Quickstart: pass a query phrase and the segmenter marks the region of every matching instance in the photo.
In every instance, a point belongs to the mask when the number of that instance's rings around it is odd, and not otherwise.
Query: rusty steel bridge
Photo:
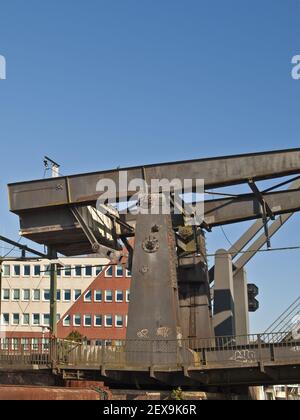
[[[1,341],[0,364],[4,369],[46,369],[63,378],[88,379],[101,379],[108,383],[126,384],[133,387],[156,385],[198,387],[299,383],[300,351],[300,340],[293,339],[285,333],[249,335],[249,314],[260,307],[256,298],[259,291],[255,284],[248,283],[245,266],[264,246],[271,249],[271,239],[294,214],[300,211],[300,149],[292,149],[164,163],[16,183],[8,185],[10,210],[19,217],[21,236],[47,247],[48,251],[44,257],[49,259],[51,265],[50,322],[51,336],[57,337],[57,283],[58,255],[73,256],[93,253],[110,259],[112,265],[124,261],[132,276],[126,342],[112,341],[108,347],[57,340],[32,346],[12,338]],[[175,178],[182,186],[187,179],[192,181],[189,192],[197,192],[197,181],[204,180],[203,216],[200,221],[195,217],[197,204],[177,201],[183,189],[173,185],[172,189],[164,187],[146,189],[137,199],[137,214],[119,212],[118,207],[111,205],[98,208],[99,182],[108,181],[116,186],[113,193],[107,192],[108,203],[115,199],[130,209],[130,201],[136,194],[136,180],[150,186],[154,180],[165,180],[170,188]],[[214,227],[253,220],[252,224],[229,250],[216,249],[213,267],[209,268],[206,247],[207,236]],[[246,186],[246,193],[240,194],[209,191],[237,185]],[[170,212],[166,214],[157,210],[164,199],[170,201]],[[260,181],[281,179],[278,183],[262,191]],[[210,194],[217,194],[219,198],[207,199]],[[126,182],[121,178],[126,173]]]

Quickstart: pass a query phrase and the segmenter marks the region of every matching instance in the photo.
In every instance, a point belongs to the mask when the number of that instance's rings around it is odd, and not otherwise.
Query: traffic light
[[[256,312],[259,308],[259,301],[255,298],[258,296],[259,292],[259,288],[254,284],[248,284],[248,300],[249,312]]]

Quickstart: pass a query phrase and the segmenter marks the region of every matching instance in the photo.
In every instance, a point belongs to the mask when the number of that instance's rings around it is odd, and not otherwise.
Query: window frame
[[[83,317],[83,327],[88,328],[94,327],[93,326],[93,318],[91,314],[84,314]],[[88,318],[90,318],[90,325],[87,325],[86,320]]]
[[[104,316],[105,328],[113,328],[113,315],[110,314],[107,314]],[[107,323],[107,319],[110,318],[111,318],[111,325],[108,325]]]
[[[102,328],[103,326],[103,315],[99,314],[95,314],[94,317],[94,327],[97,328]],[[96,320],[98,317],[101,321],[101,325],[97,325]]]
[[[81,314],[74,314],[73,317],[73,327],[81,327],[82,325],[82,318]],[[78,319],[80,320],[78,324],[75,322],[76,318],[80,318]]]
[[[97,303],[102,303],[103,301],[103,291],[99,289],[95,290],[94,291],[94,302]],[[101,298],[99,299],[97,299],[97,293],[100,293],[101,294]]]
[[[112,290],[105,290],[105,303],[114,303],[113,300],[114,298],[113,297],[114,295]],[[108,297],[108,293],[111,293],[111,300],[108,300],[107,295]]]
[[[115,302],[118,303],[124,303],[124,297],[125,299],[124,292],[123,290],[116,290],[115,293]],[[122,293],[122,298],[120,301],[118,298],[118,293]]]
[[[122,315],[115,315],[115,328],[121,329],[119,328],[124,328],[124,316]],[[118,325],[118,318],[122,320],[122,325]]]

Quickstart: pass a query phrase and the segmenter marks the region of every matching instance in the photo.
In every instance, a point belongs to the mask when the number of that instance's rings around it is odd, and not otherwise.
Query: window
[[[105,302],[110,303],[114,302],[113,301],[113,292],[110,290],[106,290],[105,293]]]
[[[103,269],[103,267],[101,266],[97,266],[95,272],[96,272],[96,276],[98,276],[102,273]]]
[[[105,315],[105,327],[112,327],[113,325],[113,316],[111,315]]]
[[[29,277],[31,274],[31,266],[29,265],[24,265],[23,270],[24,276]]]
[[[13,322],[12,320],[13,325],[19,325],[20,323],[20,314],[16,313],[14,313],[12,319],[13,317]]]
[[[46,301],[50,301],[50,290],[48,289],[44,290],[43,291],[43,300]]]
[[[13,300],[15,301],[19,301],[20,299],[20,289],[13,289]]]
[[[94,301],[97,302],[102,302],[102,291],[100,290],[95,290],[94,295]]]
[[[71,290],[67,289],[68,290],[63,290],[63,301],[66,302],[70,302],[71,300]]]
[[[20,265],[14,265],[13,268],[13,276],[19,277],[21,272],[20,271]]]
[[[75,315],[74,315],[73,319],[73,323],[75,327],[80,327],[81,325],[81,315],[77,314]]]
[[[76,301],[81,297],[82,291],[78,289],[75,289],[74,292],[74,300]]]
[[[57,301],[60,301],[61,299],[61,290],[57,290]]]
[[[124,324],[123,316],[119,315],[116,315],[115,320],[115,325],[117,328],[121,328],[125,325]]]
[[[70,265],[66,265],[65,267],[64,274],[65,277],[71,277],[72,273],[72,267]]]
[[[81,277],[82,275],[82,267],[80,266],[76,266],[75,269],[75,276],[77,277]]]
[[[121,266],[117,266],[115,272],[116,277],[123,277],[123,267]]]
[[[91,291],[87,291],[84,296],[84,302],[91,302],[92,300],[92,293]]]
[[[105,273],[105,277],[112,277],[113,275],[113,268],[111,265],[110,267],[106,269]]]
[[[30,289],[23,289],[22,294],[23,292],[23,295],[22,300],[25,301],[30,301]]]
[[[84,315],[84,326],[87,327],[91,327],[92,325],[92,316],[90,315]]]
[[[19,349],[19,342],[18,338],[12,338],[12,342],[11,346],[13,351],[18,351]]]
[[[46,326],[50,326],[50,314],[44,314],[43,317],[43,325]]]
[[[44,267],[44,272],[45,270],[44,275],[46,276],[50,276],[51,272],[51,266],[49,265],[45,266]]]
[[[28,314],[23,314],[23,319],[22,323],[24,326],[28,326],[30,323],[30,315]]]
[[[29,339],[27,338],[21,338],[21,345],[23,349],[23,350],[28,351],[29,349]]]
[[[41,293],[40,295],[40,290],[38,289],[34,289],[33,292],[33,301],[40,301],[40,297]]]
[[[127,278],[131,278],[132,276],[132,272],[130,270],[126,270],[126,276]]]
[[[32,317],[33,325],[38,326],[36,325],[40,325],[40,314],[33,314]]]
[[[2,299],[5,301],[9,301],[10,299],[10,289],[3,289],[2,292]]]
[[[8,277],[10,276],[11,270],[10,265],[4,265],[3,268],[3,276]]]
[[[130,301],[130,292],[128,289],[126,292],[126,302],[129,303]]]
[[[94,318],[94,326],[97,327],[102,327],[102,315],[95,315]]]
[[[37,338],[33,338],[31,342],[31,347],[33,351],[38,351],[39,349],[39,339]]]
[[[8,326],[9,324],[9,314],[7,313],[3,313],[2,316],[2,322],[1,322],[3,326]]]
[[[4,350],[8,350],[9,348],[9,339],[7,338],[1,338],[0,340],[1,348]]]
[[[42,339],[42,343],[43,349],[44,351],[49,350],[49,348],[50,340],[48,338],[44,338]]]
[[[35,265],[34,268],[34,276],[38,277],[39,276],[41,275],[41,266],[39,265]]]
[[[115,298],[116,302],[120,303],[124,301],[124,294],[122,290],[117,290],[115,294],[116,294],[116,297]]]
[[[92,266],[86,266],[85,269],[85,276],[89,277],[92,276]]]
[[[63,326],[68,327],[71,325],[71,319],[70,315],[68,315],[64,318],[63,322]]]

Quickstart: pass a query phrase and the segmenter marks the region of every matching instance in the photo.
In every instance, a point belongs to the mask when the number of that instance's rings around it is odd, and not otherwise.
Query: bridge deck
[[[28,369],[52,369],[66,378],[104,378],[108,381],[123,383],[130,385],[137,381],[141,384],[150,385],[157,382],[181,386],[195,386],[201,384],[207,386],[242,384],[252,385],[267,384],[285,384],[299,382],[300,374],[300,340],[285,340],[286,335],[279,333],[268,335],[259,335],[243,337],[221,337],[205,340],[171,341],[165,340],[149,341],[145,340],[133,342],[112,342],[102,346],[91,344],[76,343],[63,340],[53,340],[49,342],[45,339],[33,345],[28,341],[13,339],[2,339],[0,350],[0,370],[13,369],[23,370]]]

